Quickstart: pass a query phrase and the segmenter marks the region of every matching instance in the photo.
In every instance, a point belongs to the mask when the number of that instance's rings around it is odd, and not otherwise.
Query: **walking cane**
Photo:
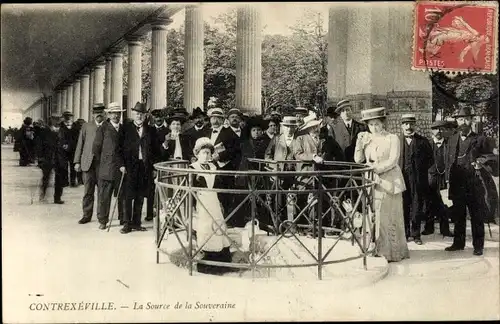
[[[115,202],[111,215],[109,223],[107,230],[107,232],[109,232],[112,222],[113,218],[116,208],[117,205],[120,199],[120,195],[121,189],[125,174],[125,172],[122,172],[122,174],[120,182],[118,189],[117,198],[115,201]]]

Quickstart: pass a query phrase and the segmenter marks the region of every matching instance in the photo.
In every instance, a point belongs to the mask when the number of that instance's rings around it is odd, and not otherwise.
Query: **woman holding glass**
[[[376,230],[375,241],[376,247],[375,252],[376,256],[384,256],[388,262],[396,262],[409,257],[404,225],[402,192],[406,189],[402,172],[398,164],[400,153],[400,142],[398,136],[387,132],[385,128],[386,111],[384,107],[361,110],[362,120],[368,124],[369,132],[360,132],[357,139],[354,158],[356,163],[365,163],[373,167],[375,185],[373,189],[373,205],[375,216]]]

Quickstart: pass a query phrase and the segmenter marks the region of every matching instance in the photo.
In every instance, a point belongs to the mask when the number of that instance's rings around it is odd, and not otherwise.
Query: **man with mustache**
[[[449,222],[447,208],[443,202],[440,191],[446,188],[445,175],[445,160],[448,149],[447,145],[448,141],[448,133],[452,127],[449,122],[436,120],[431,126],[432,136],[432,146],[434,157],[434,162],[429,170],[429,195],[427,201],[425,230],[420,234],[425,235],[429,235],[434,233],[434,215],[439,218],[441,236],[453,236],[449,228]]]
[[[486,215],[487,209],[485,197],[486,193],[485,186],[482,180],[488,161],[496,161],[492,156],[492,149],[486,137],[477,134],[472,131],[472,119],[473,115],[470,107],[463,107],[454,115],[458,126],[457,131],[449,140],[449,148],[447,156],[446,173],[446,178],[449,183],[448,192],[449,198],[453,203],[454,222],[455,226],[454,231],[454,239],[453,244],[445,249],[447,251],[453,251],[464,250],[466,237],[466,209],[468,209],[471,221],[474,253],[474,255],[479,256],[483,255],[484,241],[484,220]]]
[[[404,114],[401,119],[403,135],[400,141],[401,145],[399,164],[402,171],[405,182],[406,189],[403,193],[403,199],[406,237],[408,242],[413,240],[418,245],[422,245],[421,234],[421,224],[424,219],[424,203],[427,198],[427,194],[429,190],[428,175],[428,171],[433,163],[433,155],[432,148],[427,138],[416,133],[416,116],[413,114]]]
[[[98,167],[97,175],[98,179],[98,192],[100,210],[98,218],[99,224],[99,229],[103,230],[106,229],[106,225],[109,221],[109,215],[111,204],[111,200],[113,193],[118,200],[118,217],[120,221],[120,225],[124,225],[124,201],[123,188],[118,192],[121,177],[125,170],[119,170],[123,164],[123,160],[119,151],[119,135],[123,126],[120,122],[121,116],[124,110],[118,102],[111,102],[105,111],[109,117],[97,130],[92,149],[92,153],[96,159],[96,163]]]
[[[213,161],[217,164],[220,170],[238,170],[241,159],[240,139],[231,128],[227,128],[223,127],[224,117],[223,109],[215,107],[208,110],[208,115],[210,119],[211,129],[209,130],[208,137],[213,145],[215,150],[212,156]],[[219,193],[218,195],[224,210],[224,216],[227,217],[232,211],[234,207],[233,203],[234,199],[233,194],[227,193]],[[229,189],[234,187],[234,176],[220,176],[223,184],[223,188]],[[238,219],[235,214],[231,219],[227,220],[228,226],[239,227],[244,227],[244,219]]]
[[[82,201],[83,217],[79,220],[79,224],[85,224],[90,222],[92,217],[94,205],[94,193],[97,186],[98,189],[97,175],[98,165],[95,157],[92,152],[93,143],[98,129],[104,123],[104,111],[105,107],[103,103],[97,103],[93,105],[92,113],[93,113],[94,120],[84,124],[79,134],[74,158],[75,170],[83,173],[84,187],[84,195]],[[96,213],[98,219],[99,217],[100,208],[99,205],[99,200],[97,200],[96,207]]]
[[[189,152],[192,152],[194,148],[196,142],[199,138],[208,136],[208,128],[206,125],[205,120],[207,117],[206,113],[199,107],[196,107],[193,111],[191,118],[194,122],[194,126],[190,128],[184,133],[185,137],[189,139]]]

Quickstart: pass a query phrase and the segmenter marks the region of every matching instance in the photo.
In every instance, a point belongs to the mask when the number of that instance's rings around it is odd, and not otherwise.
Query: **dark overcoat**
[[[119,133],[118,148],[118,153],[121,157],[122,165],[119,166],[125,166],[126,171],[125,182],[125,194],[127,198],[132,198],[142,194],[145,198],[149,195],[151,188],[150,184],[153,180],[153,167],[154,163],[158,162],[158,149],[157,141],[155,137],[155,132],[152,127],[144,123],[141,137],[135,125],[132,121],[126,121],[123,125]],[[138,176],[139,163],[141,163],[139,159],[139,147],[141,150],[142,158],[145,168],[145,174],[143,178]]]
[[[118,169],[124,164],[118,148],[119,142],[119,133],[122,129],[124,125],[120,125],[118,133],[109,120],[106,120],[97,130],[92,149],[92,152],[96,160],[97,165],[99,165],[97,179],[111,181],[119,181],[121,177],[121,173]]]

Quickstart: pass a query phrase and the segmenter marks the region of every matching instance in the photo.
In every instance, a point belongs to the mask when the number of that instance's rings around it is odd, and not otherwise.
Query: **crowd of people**
[[[32,163],[36,157],[43,174],[40,191],[40,201],[46,202],[45,195],[51,172],[55,173],[54,203],[62,204],[63,187],[84,184],[81,224],[89,223],[95,213],[101,229],[106,229],[109,221],[112,194],[117,198],[121,233],[126,234],[135,231],[145,231],[141,217],[145,197],[147,201],[145,221],[152,221],[156,215],[153,205],[155,190],[155,163],[172,160],[188,161],[189,167],[196,170],[246,171],[260,167],[252,159],[275,161],[298,160],[299,163],[269,163],[271,168],[289,171],[327,170],[336,168],[324,161],[338,161],[368,164],[374,169],[373,207],[376,223],[376,254],[394,262],[410,257],[407,242],[423,243],[422,236],[434,233],[435,218],[439,219],[439,230],[443,236],[454,236],[454,242],[446,251],[463,250],[465,246],[466,208],[469,212],[472,226],[474,255],[482,255],[484,244],[484,223],[494,215],[498,196],[492,176],[498,176],[498,160],[485,136],[472,132],[472,112],[464,107],[454,114],[455,121],[435,121],[432,125],[432,139],[416,134],[416,115],[406,114],[401,117],[401,134],[391,134],[385,129],[386,109],[381,107],[361,111],[361,121],[353,119],[352,104],[346,99],[327,109],[322,119],[313,111],[300,107],[285,115],[273,111],[265,116],[249,116],[234,108],[226,112],[217,106],[204,110],[197,108],[190,114],[184,108],[147,110],[145,103],[137,103],[132,109],[132,118],[121,121],[123,110],[119,103],[95,104],[92,110],[93,120],[81,123],[74,122],[71,112],[64,112],[62,116],[51,116],[47,126],[40,123],[31,127],[26,119],[24,127],[33,129],[29,135],[34,147],[20,152],[20,164]],[[243,202],[244,195],[200,191],[193,207],[197,210],[196,237],[202,246],[206,259],[230,262],[229,241],[224,235],[210,235],[215,227],[244,227],[248,221],[248,208],[242,207],[231,217],[226,217]],[[248,187],[246,177],[219,175],[200,172],[193,183],[197,187],[235,189]],[[315,185],[308,176],[298,176],[291,180],[283,179],[280,187],[285,191],[290,188],[309,189]],[[265,198],[256,204],[261,229],[268,230],[271,221]],[[346,228],[345,219],[333,215],[322,221],[341,229]],[[447,189],[454,206],[447,208],[440,194],[442,189]],[[297,195],[297,209],[308,208],[310,198]],[[329,181],[327,186],[345,186],[343,181]],[[212,272],[214,267],[200,265],[199,271]],[[454,222],[454,234],[450,230],[450,220]],[[286,218],[286,207],[280,219]],[[308,223],[303,216],[298,222]],[[282,206],[272,206],[277,210],[283,210]],[[93,201],[96,189],[98,200]]]

